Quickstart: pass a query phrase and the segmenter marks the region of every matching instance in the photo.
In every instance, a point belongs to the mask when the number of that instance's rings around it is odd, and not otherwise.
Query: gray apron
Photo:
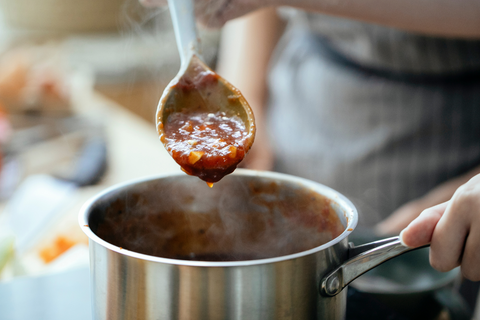
[[[373,25],[317,15],[303,15],[295,20],[280,42],[271,66],[269,79],[270,93],[268,125],[276,157],[275,170],[315,180],[339,191],[351,199],[360,211],[360,225],[372,225],[382,220],[404,203],[422,196],[439,184],[480,165],[480,42],[431,38]]]

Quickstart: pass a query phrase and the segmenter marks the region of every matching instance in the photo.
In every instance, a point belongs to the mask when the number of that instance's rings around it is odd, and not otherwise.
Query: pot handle
[[[407,247],[401,244],[399,236],[372,242],[355,247],[352,243],[349,243],[349,259],[337,268],[328,274],[321,280],[320,287],[320,293],[324,296],[333,297],[339,293],[351,282],[361,275],[379,265],[395,257],[407,252],[425,247],[425,246],[414,248]]]

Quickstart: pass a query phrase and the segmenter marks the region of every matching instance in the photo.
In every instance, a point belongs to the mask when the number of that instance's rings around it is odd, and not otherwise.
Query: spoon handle
[[[190,60],[190,54],[199,52],[199,43],[197,35],[194,11],[194,7],[193,0],[168,0],[169,7],[174,29],[177,45],[179,52],[182,66]]]

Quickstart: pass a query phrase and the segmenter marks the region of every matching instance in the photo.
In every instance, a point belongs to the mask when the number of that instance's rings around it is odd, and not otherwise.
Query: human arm
[[[267,8],[250,14],[227,24],[222,34],[217,72],[240,90],[254,111],[257,131],[253,146],[242,163],[246,167],[259,170],[271,170],[274,161],[265,123],[265,108],[268,98],[267,77],[270,58],[283,29],[283,23],[278,17],[275,9]]]
[[[421,212],[429,208],[448,201],[452,198],[457,189],[466,183],[475,176],[480,173],[480,166],[479,166],[464,174],[443,183],[434,188],[424,196],[413,200],[403,205],[396,210],[387,218],[375,226],[375,229],[378,234],[386,235],[397,234],[402,230],[408,226],[410,222],[419,216]]]
[[[474,0],[340,0],[196,0],[196,11],[201,21],[205,24],[216,27],[223,25],[225,22],[260,8],[272,6],[290,6],[305,10],[354,19],[387,26],[418,33],[436,36],[468,38],[480,38],[480,0]],[[167,0],[139,0],[146,5],[160,5],[165,4]]]

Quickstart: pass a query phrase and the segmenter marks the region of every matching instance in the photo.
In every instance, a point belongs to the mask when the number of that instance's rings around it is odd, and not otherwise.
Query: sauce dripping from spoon
[[[172,81],[165,91],[157,111],[157,130],[162,143],[173,158],[187,174],[194,175],[207,182],[210,187],[226,175],[234,171],[252,145],[255,133],[255,127],[253,113],[248,104],[239,91],[207,67],[197,56],[193,55],[187,68],[183,74]]]
[[[176,77],[172,80],[163,93],[157,109],[156,120],[157,132],[162,143],[173,158],[187,174],[194,175],[207,182],[210,187],[229,173],[233,172],[253,144],[255,133],[255,123],[253,113],[246,100],[238,90],[214,72],[202,61],[198,52],[199,47],[194,14],[194,8],[192,0],[168,0],[169,6],[181,60],[181,67]]]

